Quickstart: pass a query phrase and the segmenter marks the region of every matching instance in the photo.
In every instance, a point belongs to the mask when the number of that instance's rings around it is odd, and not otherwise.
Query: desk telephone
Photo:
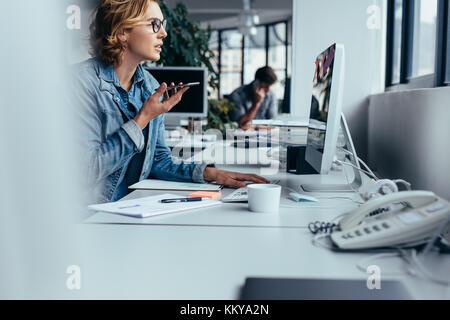
[[[450,206],[447,201],[437,196],[433,192],[423,191],[401,191],[376,198],[369,201],[340,220],[339,225],[339,229],[331,234],[332,241],[341,249],[359,249],[364,248],[387,247],[419,241],[434,236],[443,223],[450,221]],[[444,232],[448,237],[448,229]],[[374,212],[378,213],[374,216],[371,216]],[[383,211],[387,211],[384,213],[379,213]]]

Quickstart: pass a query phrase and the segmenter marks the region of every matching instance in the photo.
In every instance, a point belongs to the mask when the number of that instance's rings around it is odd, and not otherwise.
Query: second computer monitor
[[[310,118],[305,156],[306,161],[318,172],[322,174],[327,174],[331,168],[336,149],[336,145],[339,133],[344,83],[345,59],[344,45],[334,44],[318,56],[315,62],[315,71],[313,81],[313,87]]]
[[[187,83],[200,82],[200,85],[191,87],[183,96],[181,101],[166,114],[166,122],[174,122],[192,117],[197,118],[202,118],[207,117],[207,69],[202,67],[152,67],[150,68],[146,68],[159,83],[165,82],[168,86],[172,82],[176,84],[183,83]]]

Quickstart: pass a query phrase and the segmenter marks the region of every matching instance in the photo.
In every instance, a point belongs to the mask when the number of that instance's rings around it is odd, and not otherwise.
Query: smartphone
[[[188,83],[180,85],[168,87],[166,90],[180,89],[181,88],[186,87],[190,87],[200,85],[200,82],[194,82],[192,83]]]

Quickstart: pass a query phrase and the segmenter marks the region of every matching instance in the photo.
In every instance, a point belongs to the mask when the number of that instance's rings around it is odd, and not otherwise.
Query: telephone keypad
[[[442,203],[436,203],[438,204],[434,204],[428,207],[427,208],[426,210],[428,213],[432,213],[437,211],[445,207],[446,206]]]

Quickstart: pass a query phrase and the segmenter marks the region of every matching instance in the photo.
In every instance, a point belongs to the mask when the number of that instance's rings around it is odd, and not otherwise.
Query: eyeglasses
[[[137,25],[151,25],[154,33],[158,33],[160,31],[161,27],[162,26],[165,30],[167,25],[167,21],[165,18],[162,22],[160,19],[156,18],[155,18],[151,21],[146,21],[138,22]]]

